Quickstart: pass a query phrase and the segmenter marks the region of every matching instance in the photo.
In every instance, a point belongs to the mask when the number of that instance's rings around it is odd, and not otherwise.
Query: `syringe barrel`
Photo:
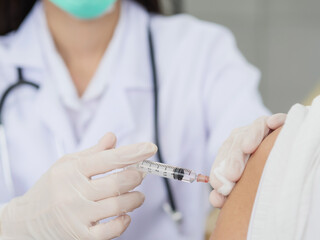
[[[191,170],[172,166],[165,164],[160,163],[151,161],[149,160],[146,160],[134,165],[133,166],[140,171],[158,176],[177,180],[185,182],[192,183],[197,178],[197,174]]]

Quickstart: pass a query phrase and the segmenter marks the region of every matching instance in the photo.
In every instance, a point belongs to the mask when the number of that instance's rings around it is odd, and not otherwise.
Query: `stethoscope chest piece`
[[[163,206],[163,210],[170,216],[171,216],[172,219],[178,226],[182,224],[183,217],[181,212],[177,211],[174,211],[171,206],[167,201]]]

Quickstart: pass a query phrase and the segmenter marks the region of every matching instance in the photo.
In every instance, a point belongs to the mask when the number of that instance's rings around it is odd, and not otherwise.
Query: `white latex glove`
[[[120,236],[128,226],[131,220],[126,213],[134,210],[144,202],[144,195],[139,192],[129,192],[141,183],[143,176],[136,170],[127,170],[91,180],[92,176],[108,172],[147,159],[156,153],[157,147],[151,143],[140,143],[114,149],[116,139],[114,135],[109,133],[104,136],[96,146],[79,153],[67,155],[58,160],[25,195],[14,199],[6,205],[0,215],[1,231],[1,239],[46,240],[95,240],[110,239]],[[115,216],[115,218],[105,223],[99,223],[99,220]]]
[[[265,137],[269,134],[270,130],[275,130],[284,124],[286,118],[286,114],[279,113],[268,117],[262,117],[253,122],[251,125],[235,129],[219,150],[211,170],[210,177],[210,184],[214,189],[210,195],[210,202],[215,207],[222,207],[226,198],[232,190],[235,184],[241,177],[247,162],[251,154],[254,153]]]

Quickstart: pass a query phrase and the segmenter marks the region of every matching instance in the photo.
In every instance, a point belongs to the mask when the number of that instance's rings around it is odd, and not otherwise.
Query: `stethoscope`
[[[3,110],[5,102],[9,95],[14,90],[23,85],[30,86],[38,90],[39,86],[39,85],[29,81],[25,80],[23,76],[22,68],[18,67],[17,70],[18,75],[18,79],[17,82],[9,86],[5,91],[2,96],[0,100],[0,143],[1,161],[4,179],[5,184],[7,188],[7,193],[10,197],[14,196],[14,188],[12,180],[10,163],[9,159],[7,141],[5,130],[3,123]]]
[[[22,86],[29,86],[37,90],[41,87],[37,84],[29,81],[24,78],[23,72],[23,68],[17,67],[18,78],[17,82],[9,86],[6,90],[2,96],[0,100],[0,133],[1,159],[4,179],[10,195],[14,197],[14,188],[12,180],[10,164],[8,153],[8,150],[5,131],[3,123],[3,110],[5,102],[8,97],[10,93]],[[159,139],[159,113],[158,80],[153,39],[149,20],[148,29],[148,41],[150,58],[151,64],[153,85],[154,107],[154,125],[155,143],[158,147],[157,157],[159,162],[164,163],[162,155],[161,146]],[[163,208],[165,212],[169,214],[173,220],[177,223],[181,223],[182,219],[182,214],[177,210],[176,203],[174,199],[173,192],[171,187],[167,178],[163,178],[167,193],[168,199],[168,203],[164,204]]]

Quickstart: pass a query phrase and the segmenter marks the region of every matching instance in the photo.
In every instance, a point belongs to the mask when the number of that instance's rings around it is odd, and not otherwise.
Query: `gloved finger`
[[[248,126],[247,130],[242,137],[242,141],[241,150],[246,154],[252,154],[258,147],[261,143],[263,139],[267,136],[270,130],[266,123],[268,117],[262,117],[258,119],[252,124],[253,125]]]
[[[95,201],[101,200],[106,198],[118,196],[130,191],[140,185],[143,179],[143,173],[133,169],[129,169],[120,172],[114,173],[110,175],[95,179],[91,180],[92,189],[93,189],[92,193],[86,197],[90,200]]]
[[[209,182],[212,188],[214,189],[218,189],[223,186],[223,184],[216,176],[214,172],[215,170],[215,168],[212,168],[209,179]]]
[[[211,169],[210,174],[210,182],[211,186],[215,189],[224,189],[223,192],[227,195],[232,189],[233,183],[239,180],[240,176],[241,176],[244,163],[244,156],[242,152],[239,148],[235,147],[233,150],[234,147],[229,146],[229,150],[219,153]]]
[[[233,130],[233,132],[227,140],[225,140],[225,141],[219,149],[218,153],[214,161],[213,165],[211,169],[211,174],[213,173],[213,169],[218,167],[219,166],[221,162],[226,161],[230,158],[230,153],[232,153],[231,149],[237,149],[235,142],[236,142],[235,140],[237,137],[242,131],[241,129],[235,129],[237,130]]]
[[[277,113],[279,114],[275,114],[271,116],[267,119],[267,124],[270,129],[274,130],[282,126],[285,122],[287,115],[288,114],[281,113]]]
[[[115,135],[113,133],[109,132],[110,133],[107,133],[101,138],[97,144],[92,147],[81,152],[79,153],[82,154],[89,154],[98,152],[114,148],[116,144],[117,140]]]
[[[97,152],[114,148],[116,144],[117,140],[115,134],[111,133],[107,133],[105,136],[100,139],[97,145],[96,145],[94,150]]]
[[[210,176],[210,182],[212,186],[216,191],[225,196],[228,196],[232,190],[235,184],[235,181],[229,179],[226,175],[226,166],[227,166],[226,162],[221,162],[221,164],[217,167],[212,170],[212,174]]]
[[[156,153],[157,149],[156,145],[149,143],[140,143],[138,144],[134,144],[104,151],[96,153],[95,154],[86,156],[80,159],[78,164],[80,172],[84,174],[85,176],[90,177],[100,174],[108,172],[115,169],[122,168],[127,166],[147,159],[152,156]]]
[[[107,240],[115,238],[120,236],[126,230],[129,225],[131,221],[131,220],[130,216],[126,215],[122,215],[110,221],[105,223],[101,223],[94,226],[90,227],[90,231],[91,239],[102,240]]]
[[[235,182],[239,180],[241,176],[247,162],[249,156],[248,154],[244,154],[240,147],[240,143],[239,143],[232,145],[228,151],[228,153],[225,158],[220,163],[216,168],[215,173],[216,177],[221,181],[222,181],[219,176],[224,176],[228,181]]]
[[[145,199],[145,196],[140,192],[129,192],[116,197],[107,198],[96,202],[98,207],[95,209],[93,214],[92,215],[92,219],[89,220],[92,222],[96,222],[109,217],[117,216],[121,215],[125,213],[131,212],[142,205]]]
[[[226,197],[222,195],[215,190],[212,190],[209,196],[209,200],[210,202],[214,207],[221,208],[224,204],[226,200]]]

